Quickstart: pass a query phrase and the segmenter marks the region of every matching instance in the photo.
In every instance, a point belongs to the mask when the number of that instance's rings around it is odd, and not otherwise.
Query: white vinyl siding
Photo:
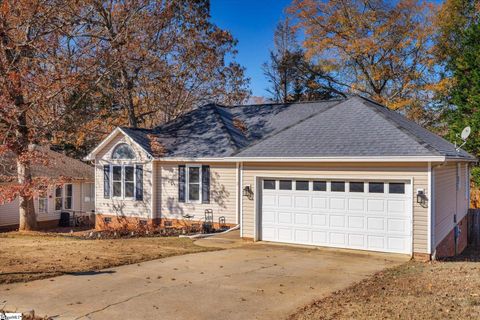
[[[95,179],[96,183],[95,190],[95,212],[99,214],[110,215],[120,215],[143,218],[152,218],[152,200],[151,196],[152,188],[152,162],[144,151],[137,146],[128,138],[119,132],[116,136],[99,151],[95,159]],[[137,201],[134,196],[125,198],[117,197],[104,198],[104,176],[103,165],[116,166],[133,166],[136,164],[143,165],[143,200]],[[111,159],[111,154],[115,147],[122,143],[128,143],[135,153],[135,160],[119,160]],[[120,184],[121,189],[125,188],[122,182]],[[110,173],[112,176],[112,167]],[[111,187],[111,193],[113,188]]]
[[[236,165],[228,163],[201,163],[210,166],[210,203],[206,204],[198,202],[194,203],[189,202],[183,203],[178,202],[178,165],[186,163],[159,162],[155,162],[156,190],[156,213],[154,217],[172,219],[183,219],[183,215],[194,215],[193,221],[199,221],[204,218],[205,210],[212,209],[214,216],[214,222],[218,222],[219,217],[224,216],[227,224],[237,224],[237,213],[236,198],[237,194],[236,175]]]
[[[45,202],[47,210],[46,212],[40,212],[39,203],[40,200],[38,196],[34,197],[35,212],[37,213],[37,221],[46,221],[59,219],[61,210],[55,210],[55,203],[56,201],[54,188],[49,188],[46,192]],[[5,226],[11,226],[18,225],[19,221],[19,203],[18,198],[11,202],[0,205],[0,227]],[[72,197],[72,211],[81,212],[90,212],[94,209],[93,202],[89,204],[83,201],[82,192],[82,188],[88,184],[93,185],[93,183],[88,183],[72,182],[72,189],[73,192]]]
[[[452,163],[433,168],[433,175],[434,173],[435,207],[436,214],[434,220],[435,221],[434,232],[434,249],[443,240],[454,227],[454,215],[457,214],[457,222],[460,222],[467,213],[469,206],[468,200],[469,178],[467,163]]]

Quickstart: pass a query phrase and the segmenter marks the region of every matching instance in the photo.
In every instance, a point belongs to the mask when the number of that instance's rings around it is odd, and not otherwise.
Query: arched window
[[[135,154],[133,150],[128,144],[123,143],[116,146],[112,153],[112,159],[135,159]]]

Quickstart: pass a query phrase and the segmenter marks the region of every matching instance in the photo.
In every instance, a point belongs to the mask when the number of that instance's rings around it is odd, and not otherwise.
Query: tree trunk
[[[19,230],[35,230],[37,227],[37,222],[34,207],[33,197],[29,194],[25,194],[22,192],[19,197],[19,211],[20,215],[19,222]],[[23,185],[26,184],[30,184],[32,180],[31,172],[30,163],[24,163],[20,161],[17,161],[18,178],[18,182]]]
[[[138,127],[138,123],[137,118],[135,114],[135,107],[133,99],[132,91],[133,89],[133,85],[132,81],[128,75],[127,71],[123,68],[121,73],[122,75],[122,82],[123,86],[126,91],[127,95],[127,107],[129,127],[136,128]]]
[[[287,103],[288,101],[288,81],[287,76],[288,78],[287,72],[285,67],[283,78],[283,103]]]
[[[131,93],[131,89],[129,89],[128,94],[128,110],[129,126],[135,128],[139,127],[138,126],[137,118],[135,114],[135,108],[132,95]]]
[[[20,161],[19,157],[22,153],[29,149],[28,130],[26,113],[23,112],[19,115],[18,120],[16,134],[17,142],[19,146],[17,153],[17,177],[18,183],[22,186],[29,186],[32,182],[31,165],[30,161]],[[30,188],[23,188],[19,196],[19,230],[35,230],[37,227],[36,215],[35,214],[32,192],[24,191]],[[23,105],[23,96],[18,95],[16,101],[18,105]]]

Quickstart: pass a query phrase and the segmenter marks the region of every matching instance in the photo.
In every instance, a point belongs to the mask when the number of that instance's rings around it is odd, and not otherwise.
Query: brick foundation
[[[154,219],[148,219],[133,217],[122,216],[110,215],[106,215],[96,214],[95,219],[95,229],[97,230],[120,229],[133,230],[144,227],[148,227],[150,228],[158,226],[158,222]]]
[[[139,228],[176,228],[180,229],[185,228],[196,228],[200,229],[203,223],[196,221],[192,221],[176,219],[152,219],[133,217],[110,215],[105,215],[97,214],[95,218],[95,229],[99,230],[118,229],[135,230]],[[214,228],[219,229],[219,223],[214,221]],[[226,226],[233,227],[237,224],[231,224],[227,223]],[[107,220],[111,220],[108,223]]]
[[[426,262],[431,260],[431,255],[427,253],[422,253],[414,252],[412,258],[416,261]]]
[[[455,229],[452,229],[449,233],[440,243],[436,248],[436,257],[440,258],[445,257],[450,257],[463,252],[466,247],[468,242],[467,240],[468,220],[466,215],[458,224],[460,231],[459,236],[457,240],[457,249],[455,253]]]

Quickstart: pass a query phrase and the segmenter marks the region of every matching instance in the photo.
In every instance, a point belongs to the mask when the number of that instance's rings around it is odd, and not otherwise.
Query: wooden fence
[[[469,208],[467,220],[468,218],[468,230],[467,234],[468,244],[475,247],[480,247],[480,209],[470,209]]]

